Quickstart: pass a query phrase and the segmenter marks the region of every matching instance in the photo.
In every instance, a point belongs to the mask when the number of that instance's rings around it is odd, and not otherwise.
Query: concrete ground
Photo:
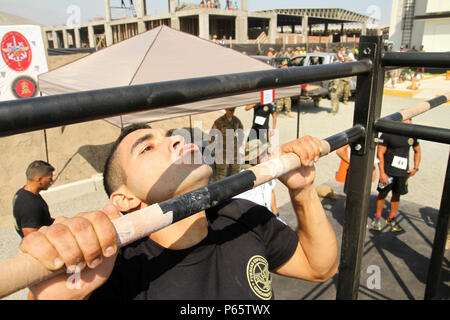
[[[422,160],[418,174],[410,179],[409,188],[410,192],[401,199],[398,216],[401,225],[406,232],[394,235],[387,227],[377,234],[367,231],[361,269],[361,280],[359,299],[395,300],[402,299],[423,299],[428,266],[440,202],[449,149],[448,145],[424,141],[420,141],[422,149]],[[354,104],[351,100],[347,106],[341,103],[339,114],[334,117],[330,115],[331,108],[329,100],[321,100],[321,107],[317,108],[308,103],[302,104],[299,109],[293,108],[295,117],[300,111],[300,135],[312,135],[322,139],[352,126]],[[322,203],[334,229],[340,246],[344,213],[344,202],[345,196],[342,191],[343,185],[333,180],[339,165],[339,158],[333,153],[318,161],[315,185],[327,184],[332,187],[337,195],[337,200],[323,199]],[[337,276],[324,283],[312,283],[273,275],[273,285],[276,299],[335,299]],[[103,191],[99,190],[73,197],[48,197],[49,205],[53,216],[63,215],[70,216],[79,212],[99,209],[108,201]],[[405,97],[389,95],[384,95],[382,115],[386,115],[428,99],[434,98],[435,91],[440,94],[448,92],[450,81],[441,80],[430,84],[429,93],[420,97]],[[0,261],[16,254],[20,239],[9,223],[2,223],[0,227]],[[450,114],[447,106],[441,106],[415,118],[414,123],[450,129]],[[277,183],[276,190],[277,203],[282,218],[295,228],[295,218],[286,189],[281,183]],[[278,120],[280,142],[286,142],[296,138],[297,118],[285,117]],[[441,277],[440,299],[450,299],[450,253],[446,251]],[[247,128],[251,127],[252,113],[238,107],[236,114]],[[374,182],[372,189],[369,222],[374,215],[376,187]],[[22,290],[4,299],[25,299],[27,291]],[[379,270],[380,278],[379,287],[373,288],[373,270]],[[423,93],[426,87],[426,82],[422,80]],[[207,127],[202,127],[203,131],[207,131],[210,126],[209,122]],[[382,215],[388,215],[386,207]]]

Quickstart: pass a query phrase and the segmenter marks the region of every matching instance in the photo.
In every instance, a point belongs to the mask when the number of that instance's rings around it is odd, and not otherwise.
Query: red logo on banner
[[[20,99],[21,98],[27,98],[36,96],[38,90],[37,89],[37,85],[36,81],[32,78],[27,76],[22,76],[15,79],[12,84],[12,91],[15,97]]]
[[[0,46],[1,52],[3,59],[10,69],[19,72],[24,71],[30,66],[32,58],[32,52],[29,44],[26,38],[20,33],[15,31],[12,31],[5,34],[2,39]]]

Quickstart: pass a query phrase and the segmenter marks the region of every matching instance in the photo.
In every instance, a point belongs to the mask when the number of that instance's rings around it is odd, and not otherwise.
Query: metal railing
[[[450,68],[450,53],[383,53],[382,37],[366,36],[360,38],[359,49],[359,61],[345,63],[242,73],[130,86],[3,102],[0,103],[0,136],[4,136],[110,117],[124,114],[176,105],[241,93],[252,92],[317,81],[353,76],[358,77],[353,120],[353,127],[326,139],[332,151],[349,143],[351,147],[351,159],[348,180],[347,202],[343,227],[342,244],[336,299],[357,299],[358,294],[361,264],[371,189],[371,180],[377,132],[388,132],[450,144],[450,130],[402,123],[397,122],[425,111],[427,106],[407,113],[396,113],[380,119],[385,72],[386,68],[406,66]],[[449,225],[450,193],[450,167],[447,171],[428,275],[425,299],[436,299],[445,243],[445,236]],[[428,110],[448,101],[450,96],[442,96],[428,102]]]

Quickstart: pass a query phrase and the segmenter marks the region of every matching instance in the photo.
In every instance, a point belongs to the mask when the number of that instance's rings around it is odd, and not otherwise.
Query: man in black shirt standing
[[[399,232],[404,231],[395,219],[400,201],[400,196],[408,193],[408,178],[416,174],[419,168],[421,157],[421,150],[420,145],[417,139],[391,134],[383,133],[380,137],[381,142],[378,146],[377,153],[380,176],[377,190],[379,193],[376,202],[376,216],[372,224],[371,229],[377,231],[381,231],[382,227],[381,216],[387,194],[392,190],[392,196],[390,204],[390,212],[388,218],[385,222],[391,227],[392,231]],[[413,161],[414,165],[413,169],[409,170],[409,151],[412,146],[414,153]],[[406,123],[411,123],[411,120],[405,120]]]
[[[37,299],[81,299],[89,297],[95,299],[273,299],[270,272],[304,280],[322,282],[331,278],[337,272],[337,240],[314,187],[315,164],[320,154],[320,140],[310,137],[304,137],[280,146],[279,153],[295,153],[301,160],[301,167],[280,177],[280,181],[287,187],[299,225],[295,231],[282,223],[266,208],[245,200],[232,199],[210,209],[204,210],[153,233],[149,236],[117,250],[116,232],[110,220],[119,216],[118,210],[124,213],[132,212],[206,186],[213,172],[209,164],[192,161],[200,150],[193,144],[186,144],[182,136],[170,136],[163,130],[140,126],[125,129],[114,145],[105,166],[104,185],[111,203],[101,211],[80,214],[25,237],[20,249],[31,255],[52,271],[65,265],[78,267],[80,271],[75,284],[67,287],[68,275],[63,274],[31,288]]]
[[[22,238],[28,234],[39,229],[41,226],[48,226],[52,224],[54,220],[50,215],[48,206],[44,199],[41,197],[40,192],[49,188],[53,182],[53,175],[54,167],[45,161],[36,160],[29,165],[26,171],[26,175],[27,181],[26,185],[17,191],[13,199],[13,214],[15,221],[15,228],[17,232]]]

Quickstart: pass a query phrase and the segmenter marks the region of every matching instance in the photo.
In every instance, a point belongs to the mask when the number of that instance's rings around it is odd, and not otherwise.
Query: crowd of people
[[[221,8],[221,4],[219,0],[202,0],[199,5],[201,9],[202,8],[214,8],[219,9]],[[230,10],[237,10],[238,8],[238,6],[237,1],[226,0],[226,2],[225,9]]]

